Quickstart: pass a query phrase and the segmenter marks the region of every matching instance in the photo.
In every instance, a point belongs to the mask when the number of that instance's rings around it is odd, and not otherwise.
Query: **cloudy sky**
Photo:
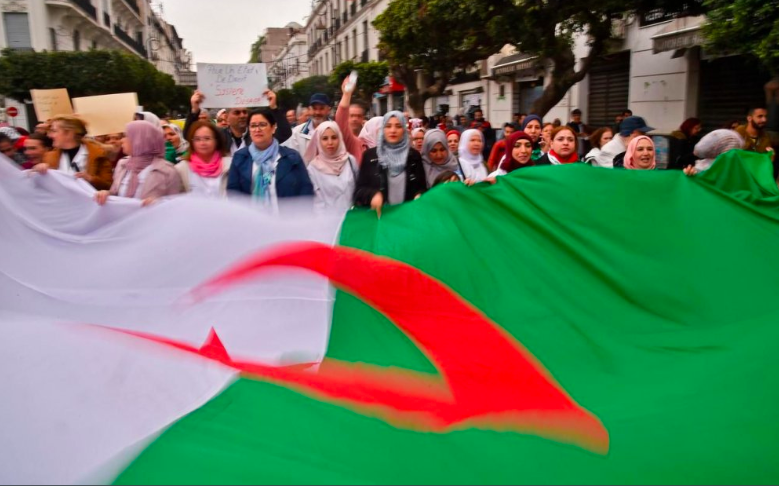
[[[304,19],[310,12],[312,0],[152,0],[153,5],[163,4],[165,19],[176,27],[179,34],[184,40],[184,47],[194,54],[194,62],[229,63],[246,63],[249,59],[249,50],[252,43],[269,27],[282,27],[293,21],[305,25]]]

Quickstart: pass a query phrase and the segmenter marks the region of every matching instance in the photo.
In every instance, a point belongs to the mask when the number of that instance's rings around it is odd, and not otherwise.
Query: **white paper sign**
[[[201,108],[231,108],[269,106],[268,98],[263,94],[268,88],[267,70],[265,64],[215,64],[197,63],[197,69],[198,89],[204,94],[205,98]]]

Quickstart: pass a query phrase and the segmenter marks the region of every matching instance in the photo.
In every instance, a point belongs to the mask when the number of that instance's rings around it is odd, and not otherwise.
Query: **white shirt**
[[[212,178],[208,177],[203,177],[191,171],[190,171],[189,176],[190,192],[193,194],[210,198],[218,198],[223,197],[222,189],[223,183],[223,179],[221,176]]]
[[[88,151],[85,145],[82,144],[72,162],[79,168],[79,172],[82,172],[86,170],[88,159]],[[67,174],[75,175],[76,173],[71,165],[70,160],[65,150],[62,150],[60,159],[59,170]]]
[[[154,168],[150,165],[141,171],[138,176],[138,186],[135,194],[135,198],[139,198],[139,196],[142,192],[142,188],[145,181],[148,175]],[[131,178],[131,172],[127,171],[124,177],[121,182],[119,187],[118,196],[122,197],[126,197],[127,192]]]
[[[486,168],[482,162],[477,168],[467,162],[461,160],[460,163],[466,180],[469,179],[473,180],[477,182],[481,182],[488,178],[488,173]]]
[[[597,156],[592,162],[592,165],[598,167],[613,168],[613,159],[618,155],[626,151],[627,150],[627,146],[622,136],[616,135],[611,141],[601,148],[601,152]]]
[[[340,175],[324,174],[311,164],[308,167],[308,171],[314,190],[314,208],[316,212],[321,212],[327,209],[348,210],[353,206],[353,201],[357,178],[359,170],[354,157],[350,155],[348,163],[344,167]]]
[[[232,157],[237,151],[242,149],[246,147],[246,143],[245,136],[246,135],[242,136],[240,145],[236,145],[233,136],[232,132],[230,132],[229,140],[230,142],[230,152]]]

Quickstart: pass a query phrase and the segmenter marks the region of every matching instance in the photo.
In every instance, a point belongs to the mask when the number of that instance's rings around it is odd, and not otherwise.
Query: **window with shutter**
[[[12,49],[17,50],[32,50],[32,45],[28,17],[27,13],[7,12],[3,14],[3,18],[6,35],[7,46]]]

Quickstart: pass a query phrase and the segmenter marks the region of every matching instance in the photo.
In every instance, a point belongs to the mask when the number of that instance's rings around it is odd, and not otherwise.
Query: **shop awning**
[[[537,55],[526,54],[522,53],[518,53],[501,58],[492,69],[492,76],[500,76],[511,75],[523,71],[534,68],[538,59]]]
[[[385,80],[385,85],[380,88],[379,93],[382,94],[388,94],[398,92],[405,92],[405,86],[398,82],[392,77],[388,77],[386,81]]]
[[[657,34],[652,37],[653,45],[653,52],[656,54],[661,52],[674,51],[685,49],[701,45],[704,40],[701,28],[705,20],[705,16],[698,16],[694,17],[684,17],[675,19]]]

